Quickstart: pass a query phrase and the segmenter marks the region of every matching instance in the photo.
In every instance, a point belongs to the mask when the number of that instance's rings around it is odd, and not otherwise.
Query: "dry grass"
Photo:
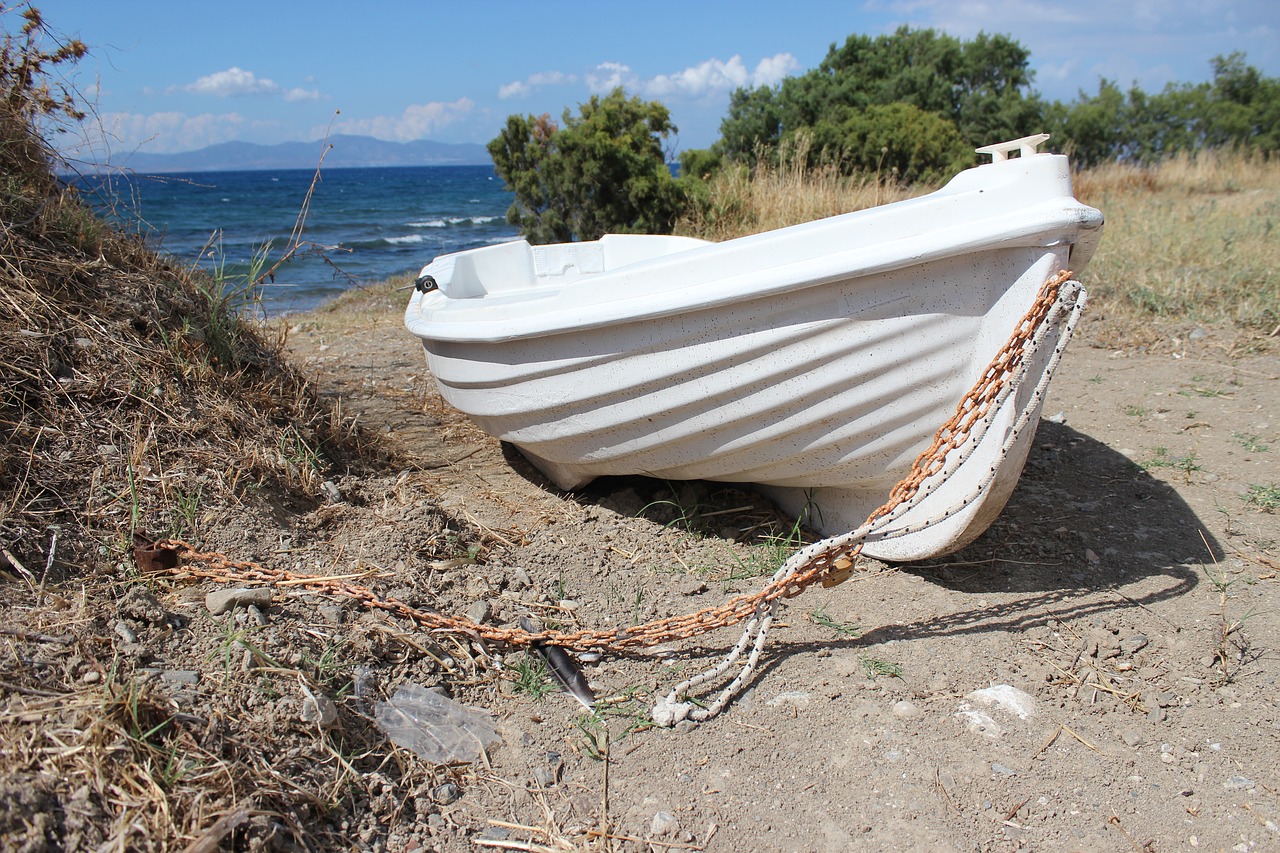
[[[717,241],[739,237],[867,208],[923,194],[935,188],[931,186],[905,186],[880,175],[843,176],[830,166],[806,170],[804,151],[790,152],[784,151],[777,165],[768,157],[760,157],[755,169],[731,168],[714,175],[708,183],[705,203],[677,222],[676,233]]]
[[[1090,321],[1085,330],[1114,346],[1149,342],[1170,336],[1152,327],[1153,320],[1167,325],[1220,324],[1239,331],[1255,347],[1276,334],[1280,316],[1280,160],[1232,152],[1211,151],[1179,156],[1152,168],[1112,163],[1075,175],[1076,196],[1104,211],[1107,223],[1100,250],[1082,278],[1091,295]],[[715,240],[723,240],[912,197],[936,189],[931,186],[899,186],[876,176],[843,177],[828,169],[805,171],[802,157],[783,157],[780,167],[763,158],[755,170],[729,169],[708,181],[706,204],[677,224],[679,233]]]
[[[142,661],[119,653],[122,609],[158,610],[129,557],[135,534],[200,536],[231,506],[250,516],[318,504],[323,479],[333,471],[362,466],[367,445],[360,433],[317,398],[305,377],[283,359],[281,337],[252,318],[252,289],[185,270],[98,219],[51,171],[52,153],[33,128],[43,108],[29,77],[10,72],[46,61],[33,23],[29,42],[6,39],[0,105],[0,592],[0,649],[5,657],[0,682],[0,847],[33,851],[63,849],[214,850],[241,823],[256,822],[263,838],[278,824],[284,836],[311,838],[320,820],[348,796],[350,756],[369,744],[337,741],[331,735],[281,739],[298,757],[271,764],[251,732],[238,730],[234,706],[180,712],[142,669]],[[160,621],[156,630],[176,631],[177,624]]]
[[[1227,152],[1206,152],[1178,157],[1150,169],[1112,164],[1082,173],[1075,182],[1079,198],[1102,209],[1108,220],[1101,247],[1083,279],[1094,301],[1094,315],[1113,329],[1135,328],[1159,319],[1173,323],[1226,324],[1264,337],[1273,333],[1280,321],[1280,161]]]

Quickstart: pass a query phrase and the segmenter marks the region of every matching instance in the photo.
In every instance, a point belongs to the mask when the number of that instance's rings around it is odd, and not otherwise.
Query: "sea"
[[[296,245],[297,249],[260,288],[259,310],[272,317],[311,310],[344,292],[405,273],[414,274],[438,255],[517,239],[518,233],[504,218],[513,197],[491,166],[376,167],[322,170],[316,180],[316,169],[173,173],[153,176],[104,174],[78,178],[86,199],[108,217],[145,235],[152,247],[183,264],[196,265],[219,274],[230,287],[240,288],[278,262]]]

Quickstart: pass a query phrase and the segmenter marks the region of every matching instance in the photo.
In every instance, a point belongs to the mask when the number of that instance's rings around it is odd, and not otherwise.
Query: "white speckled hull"
[[[1061,268],[1082,269],[1100,236],[1101,213],[1074,200],[1065,157],[1036,154],[968,170],[930,196],[718,244],[684,238],[612,235],[597,242],[533,247],[522,241],[440,257],[424,269],[439,289],[413,295],[405,323],[423,341],[429,366],[445,398],[488,433],[516,445],[560,487],[573,490],[602,475],[641,474],[670,479],[705,479],[759,484],[793,513],[808,509],[812,523],[827,534],[852,529],[883,501],[1000,349],[1046,280]],[[1002,508],[1020,474],[1033,429],[1000,451],[1013,420],[1041,402],[1021,392],[1008,399],[968,463],[909,516],[925,517],[973,486],[973,471],[997,465],[1001,473],[964,510],[924,531],[868,543],[864,552],[889,560],[919,559],[960,548],[986,528]]]

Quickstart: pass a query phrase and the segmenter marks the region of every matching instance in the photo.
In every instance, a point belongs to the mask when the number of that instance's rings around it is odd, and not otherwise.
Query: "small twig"
[[[38,642],[51,643],[63,645],[70,645],[74,643],[76,638],[71,632],[61,635],[51,635],[14,628],[0,627],[0,634],[17,637],[21,639]]]
[[[1101,752],[1098,748],[1069,727],[1062,725],[1060,729],[1070,735],[1088,748],[1095,752]]]
[[[1063,726],[1059,725],[1042,744],[1031,757],[1032,761],[1046,751],[1056,740],[1063,730]]]
[[[248,818],[250,814],[249,808],[245,806],[240,806],[217,820],[197,839],[183,849],[183,853],[212,853],[219,848],[222,840]]]
[[[955,813],[957,817],[961,817],[962,813],[952,800],[947,790],[941,781],[939,771],[935,766],[935,785],[942,793],[947,806]]]
[[[43,599],[48,576],[54,562],[58,537],[58,531],[56,527],[51,529],[51,538],[47,560],[39,585],[37,592],[37,603],[41,602]]]

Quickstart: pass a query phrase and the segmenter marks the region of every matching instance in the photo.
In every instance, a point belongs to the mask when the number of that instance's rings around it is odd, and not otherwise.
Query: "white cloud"
[[[171,153],[191,150],[239,138],[246,129],[259,126],[237,113],[187,115],[180,112],[161,112],[146,114],[116,112],[99,115],[97,132],[87,131],[88,143],[94,150],[101,146],[118,157],[140,149],[150,153]]]
[[[515,97],[526,97],[532,90],[531,86],[525,81],[513,81],[513,82],[500,86],[498,92],[499,99],[507,99]]]
[[[442,128],[463,118],[474,109],[475,104],[471,99],[464,97],[452,102],[434,102],[407,107],[400,116],[380,116],[358,119],[340,119],[333,123],[334,132],[371,136],[382,139],[397,141],[411,141],[426,138]]]
[[[638,77],[629,66],[619,63],[603,63],[586,76],[589,90],[599,93],[607,92],[618,86],[648,98],[681,98],[694,99],[722,95],[744,86],[774,85],[789,74],[800,70],[800,64],[791,53],[782,53],[758,61],[754,69],[748,70],[740,55],[736,55],[725,61],[714,58],[670,74],[662,74],[646,79]]]
[[[296,87],[287,90],[283,92],[283,99],[289,102],[316,101],[322,99],[322,95],[318,90]]]
[[[201,77],[189,84],[169,88],[167,92],[182,92],[219,97],[229,97],[243,95],[274,94],[280,91],[280,86],[270,79],[257,77],[253,72],[233,66],[229,69]]]
[[[295,87],[286,89],[271,79],[257,76],[254,72],[234,66],[228,69],[204,76],[188,84],[170,87],[165,90],[165,94],[186,93],[224,98],[247,95],[278,96],[289,102],[320,100],[323,96],[318,90]]]
[[[547,86],[563,85],[576,82],[577,76],[556,71],[535,73],[522,81],[516,81],[504,85],[499,88],[498,95],[500,99],[507,99],[515,97],[524,97],[532,93],[535,89]]]
[[[606,62],[599,65],[586,75],[586,82],[590,91],[601,93],[610,91],[618,86],[622,86],[628,89],[639,89],[639,79],[633,73],[630,67],[620,63]]]
[[[670,75],[659,75],[641,84],[642,92],[651,97],[678,95],[696,98],[727,93],[744,86],[774,85],[789,73],[799,70],[800,66],[794,56],[788,53],[782,53],[759,61],[754,71],[748,71],[740,56],[736,55],[726,62],[718,59],[710,59],[700,64]]]

